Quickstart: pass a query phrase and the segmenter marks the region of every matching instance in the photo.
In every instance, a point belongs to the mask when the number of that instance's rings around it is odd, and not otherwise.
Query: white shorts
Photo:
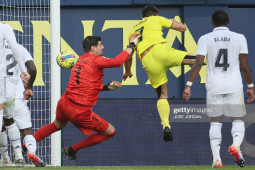
[[[17,84],[18,86],[18,80],[16,79],[11,78],[7,77],[6,78],[6,98],[14,98],[15,100],[16,96],[16,89],[18,88]]]
[[[27,105],[27,101],[21,98],[20,99],[16,99],[15,102],[15,109],[14,120],[20,130],[32,127],[31,118],[31,113]]]
[[[14,112],[15,104],[14,100],[15,102],[14,98],[6,98],[6,101],[4,105],[4,112],[3,116],[4,118],[9,119],[13,118]]]
[[[3,104],[6,100],[6,99],[5,89],[6,91],[5,86],[6,88],[5,84],[6,86],[5,82],[5,78],[4,77],[0,77],[0,104]]]
[[[213,111],[211,112],[209,112],[208,115],[210,117],[218,117],[223,115],[227,117],[244,117],[246,114],[246,110],[244,102],[243,88],[238,91],[233,93],[227,94],[212,94],[209,92],[207,92],[207,99],[206,97],[207,104],[207,108],[211,110]]]

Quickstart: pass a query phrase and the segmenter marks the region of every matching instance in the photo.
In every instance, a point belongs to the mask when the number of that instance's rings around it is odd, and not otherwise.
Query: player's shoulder
[[[201,36],[200,35],[199,41],[207,41],[207,39],[208,39],[212,36],[213,32],[210,32],[205,34]]]
[[[242,34],[237,32],[232,31],[228,31],[233,35],[231,36],[236,36],[236,37],[241,39],[246,37]]]
[[[5,23],[1,23],[0,21],[0,27],[3,29],[12,29],[12,28],[9,24]]]

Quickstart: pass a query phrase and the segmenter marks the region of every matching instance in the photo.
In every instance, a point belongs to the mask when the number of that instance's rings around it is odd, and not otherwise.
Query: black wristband
[[[109,82],[107,85],[103,85],[103,91],[109,90],[108,85],[111,85],[110,84]]]
[[[127,47],[127,48],[131,48],[133,51],[135,47],[136,46],[134,42],[130,43]]]
[[[109,90],[108,85],[103,85],[103,91]]]

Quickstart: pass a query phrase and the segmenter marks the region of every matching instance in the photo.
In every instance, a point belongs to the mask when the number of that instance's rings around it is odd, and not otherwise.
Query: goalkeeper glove
[[[121,83],[116,81],[112,81],[112,82],[108,84],[103,86],[103,91],[108,90],[115,90],[121,88]]]

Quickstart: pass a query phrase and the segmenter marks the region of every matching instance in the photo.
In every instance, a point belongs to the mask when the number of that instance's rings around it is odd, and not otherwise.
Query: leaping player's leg
[[[162,85],[155,89],[158,95],[157,107],[159,115],[161,120],[161,124],[163,125],[164,135],[163,139],[166,141],[172,141],[173,139],[172,133],[171,131],[171,127],[169,123],[170,107],[170,106],[167,99],[168,99],[167,89],[167,85],[166,83]]]
[[[39,142],[47,137],[53,133],[58,131],[62,129],[66,126],[67,122],[65,123],[63,123],[59,121],[56,118],[55,121],[52,123],[46,125],[38,129],[33,135],[36,140],[36,142]]]
[[[158,96],[157,107],[159,115],[161,120],[161,124],[163,125],[164,135],[163,139],[166,141],[172,141],[173,139],[169,122],[170,108],[168,101],[167,86],[166,84],[168,80],[167,77],[166,73],[168,69],[164,64],[168,59],[169,56],[166,54],[169,48],[169,47],[163,44],[156,44],[144,57],[142,61],[143,67],[145,70],[149,78],[151,84]]]
[[[63,95],[58,102],[56,110],[56,118],[53,123],[48,124],[38,129],[33,135],[36,140],[36,142],[38,142],[42,140],[53,133],[62,129],[67,125],[68,121],[67,117],[65,115],[62,111],[66,111],[67,110],[69,106],[66,102],[66,97]]]
[[[116,133],[116,131],[114,127],[110,124],[104,120],[99,116],[96,114],[92,112],[93,116],[92,120],[91,125],[84,127],[80,127],[84,125],[85,124],[79,124],[82,122],[73,122],[78,129],[82,131],[85,135],[89,135],[87,134],[91,132],[86,131],[89,129],[90,130],[92,129],[98,132],[91,135],[85,139],[74,145],[70,147],[66,147],[62,148],[62,153],[64,153],[69,159],[73,160],[77,159],[77,158],[76,154],[78,150],[95,145],[99,144],[103,142],[108,139],[112,138]],[[85,119],[80,119],[83,120]]]

